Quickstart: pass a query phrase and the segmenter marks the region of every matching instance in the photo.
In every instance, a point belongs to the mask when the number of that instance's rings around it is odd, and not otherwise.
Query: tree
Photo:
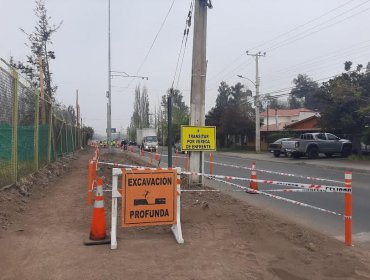
[[[254,135],[254,130],[255,126],[254,119],[255,119],[254,110],[251,106],[250,98],[253,93],[249,90],[243,90],[244,86],[240,83],[230,87],[226,82],[221,82],[218,90],[219,92],[216,101],[216,105],[210,110],[206,116],[206,124],[216,126],[217,128],[217,140],[221,147],[228,145],[228,135],[239,136]]]
[[[31,81],[35,87],[40,87],[40,82],[39,77],[40,71],[39,69],[41,63],[42,69],[44,84],[46,98],[49,100],[53,100],[55,91],[56,91],[57,87],[53,85],[52,78],[52,73],[50,69],[50,61],[56,58],[54,51],[49,48],[52,43],[51,36],[61,27],[62,21],[57,25],[50,24],[51,17],[49,17],[45,4],[45,0],[35,0],[36,6],[34,12],[37,20],[33,33],[27,33],[23,28],[19,29],[27,36],[28,42],[26,45],[30,48],[31,54],[27,55],[27,59],[26,62],[14,62],[11,57],[11,64],[27,76]]]
[[[135,93],[134,110],[133,114],[131,118],[130,128],[130,132],[129,134],[132,139],[136,138],[136,129],[139,128],[145,128],[149,127],[150,124],[149,119],[149,100],[147,90],[145,86],[141,92],[139,85],[135,89]]]
[[[81,131],[84,136],[85,136],[84,138],[85,142],[84,145],[86,145],[88,141],[89,140],[93,138],[94,134],[94,129],[91,127],[87,126],[83,126]]]
[[[313,110],[317,109],[317,103],[316,96],[319,90],[319,86],[317,82],[313,81],[308,75],[304,74],[298,74],[297,78],[293,79],[294,87],[291,91],[289,100],[290,108],[293,109],[303,106],[309,109]]]
[[[167,97],[170,95],[172,98],[172,130],[173,140],[176,142],[180,140],[181,134],[181,125],[185,125],[189,124],[189,108],[183,100],[183,96],[180,90],[176,89],[168,89],[167,94],[162,96],[161,107],[162,105],[162,110],[166,112],[168,107]],[[164,128],[163,135],[167,138],[167,119],[161,120],[164,122],[161,126],[162,130]]]
[[[318,96],[320,99],[320,108],[321,116],[320,123],[322,128],[327,129],[334,129],[343,133],[350,134],[352,135],[353,146],[356,151],[360,153],[361,151],[360,145],[361,141],[361,136],[367,123],[367,116],[370,111],[370,73],[361,73],[360,71],[362,67],[357,67],[356,71],[350,71],[352,62],[348,61],[345,64],[345,68],[346,72],[324,83],[321,88],[321,92]]]
[[[283,101],[280,101],[276,98],[268,96],[266,96],[265,99],[265,103],[268,108],[273,109],[287,109],[288,107],[288,103]]]

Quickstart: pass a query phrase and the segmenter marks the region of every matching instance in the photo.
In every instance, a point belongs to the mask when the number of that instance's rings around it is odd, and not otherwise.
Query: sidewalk
[[[304,158],[296,159],[284,157],[284,156],[276,158],[270,153],[248,153],[226,152],[214,152],[215,155],[229,156],[243,158],[259,160],[265,161],[278,162],[289,164],[302,164],[329,168],[360,172],[370,172],[370,161],[362,160],[350,160],[346,158],[336,157],[329,158],[323,157],[316,159],[310,159]]]

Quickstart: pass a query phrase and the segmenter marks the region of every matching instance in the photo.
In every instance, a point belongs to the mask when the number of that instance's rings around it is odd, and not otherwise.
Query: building
[[[261,150],[267,150],[268,143],[267,136],[271,134],[289,130],[290,131],[299,134],[307,132],[312,132],[321,130],[318,126],[319,113],[309,109],[303,108],[297,109],[269,109],[268,111],[262,112],[260,116],[262,125],[260,130],[261,134]]]
[[[300,108],[296,109],[270,109],[261,113],[260,115],[261,123],[262,123],[261,130],[266,130],[273,131],[278,131],[283,130],[286,125],[289,125],[295,122],[301,121],[310,117],[317,115],[318,113],[312,110],[304,108]]]

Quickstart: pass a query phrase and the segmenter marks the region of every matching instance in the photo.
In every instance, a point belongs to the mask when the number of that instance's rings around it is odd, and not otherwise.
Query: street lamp
[[[237,77],[248,80],[249,81],[256,87],[255,81],[254,83],[251,79],[250,79],[241,75],[237,75]]]
[[[258,91],[259,93],[259,89],[258,80],[256,83],[254,82],[250,79],[241,75],[237,75],[237,77],[248,80],[249,81],[254,85],[256,89],[255,102],[255,123],[256,129],[255,136],[256,152],[260,152],[260,115],[259,108],[260,104],[259,100],[259,96]]]

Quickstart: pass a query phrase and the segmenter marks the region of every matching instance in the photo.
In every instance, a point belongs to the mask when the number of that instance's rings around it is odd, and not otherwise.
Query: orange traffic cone
[[[251,175],[251,179],[253,180],[257,180],[256,167],[256,165],[254,161],[252,164]],[[254,190],[258,190],[258,183],[255,181],[250,181],[250,188]],[[249,193],[253,193],[256,194],[256,192],[250,191],[249,192]]]
[[[103,185],[103,181],[100,177],[97,180],[96,196],[95,197],[93,213],[92,221],[90,231],[90,239],[84,242],[85,245],[91,245],[110,244],[110,237],[106,234],[105,211],[104,206]]]
[[[158,150],[156,150],[155,160],[156,159],[158,161],[159,161],[159,157]]]

